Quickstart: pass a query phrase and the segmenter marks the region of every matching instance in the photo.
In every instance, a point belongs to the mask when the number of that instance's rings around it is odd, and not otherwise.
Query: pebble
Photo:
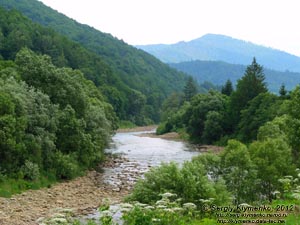
[[[11,198],[0,198],[0,206],[1,210],[0,217],[0,224],[14,224],[23,225],[40,224],[38,225],[48,224],[47,221],[58,222],[66,222],[66,218],[70,215],[87,214],[93,213],[106,198],[111,203],[120,203],[122,198],[132,189],[134,183],[149,169],[148,165],[143,165],[136,162],[128,162],[130,161],[122,156],[121,158],[116,158],[105,163],[104,173],[99,173],[95,171],[89,171],[86,176],[80,177],[71,181],[55,184],[50,188],[38,190],[30,190],[21,194],[16,195]]]

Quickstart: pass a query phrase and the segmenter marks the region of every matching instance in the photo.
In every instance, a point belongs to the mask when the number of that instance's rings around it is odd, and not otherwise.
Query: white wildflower
[[[156,208],[152,206],[150,206],[149,205],[145,207],[145,209],[150,210],[154,210]]]
[[[108,210],[103,210],[105,211],[101,211],[101,216],[104,217],[108,216],[112,216],[112,213]]]
[[[173,211],[177,212],[182,211],[183,211],[183,208],[178,207],[174,207],[173,209],[172,207]]]
[[[252,206],[246,203],[242,203],[238,206],[249,207],[250,207]]]
[[[123,213],[130,212],[132,210],[129,208],[121,208],[121,212]]]
[[[144,208],[145,207],[149,205],[145,204],[139,202],[135,204],[135,206]]]
[[[160,200],[156,202],[156,205],[166,205],[169,203],[165,200]]]
[[[174,210],[169,208],[165,208],[164,210],[163,208],[163,211],[171,213],[174,213]]]
[[[155,208],[159,209],[163,209],[168,208],[164,205],[159,205]]]
[[[193,203],[185,203],[184,205],[183,203],[183,208],[190,209],[196,209],[197,206]]]
[[[163,194],[161,194],[162,198],[167,198],[176,197],[177,195],[178,194],[169,193],[171,192],[167,192]]]
[[[124,203],[120,204],[121,208],[133,208],[133,205],[128,203]]]

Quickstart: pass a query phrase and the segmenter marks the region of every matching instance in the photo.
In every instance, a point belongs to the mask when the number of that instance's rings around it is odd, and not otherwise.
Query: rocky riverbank
[[[150,169],[151,165],[122,157],[111,157],[101,167],[104,172],[90,171],[84,176],[73,180],[60,183],[54,185],[50,188],[45,188],[38,190],[30,190],[21,194],[15,195],[11,198],[0,198],[0,225],[27,225],[42,224],[50,218],[57,220],[64,221],[63,214],[70,212],[76,216],[94,213],[97,208],[104,203],[115,204],[120,203],[125,196],[129,194],[136,180],[143,176],[144,173]],[[117,132],[127,132],[150,131],[155,130],[156,126],[121,130]],[[164,136],[158,136],[154,134],[148,134],[155,138],[174,139],[176,134],[168,134]],[[133,145],[131,150],[135,150]]]
[[[104,183],[103,174],[95,171],[89,171],[85,176],[69,181],[56,184],[49,188],[45,188],[38,190],[30,190],[21,194],[15,195],[11,198],[0,198],[0,225],[31,225],[38,224],[47,218],[50,218],[54,215],[63,211],[70,211],[76,215],[82,215],[90,213],[94,211],[103,203],[107,203],[108,202],[113,204],[121,202],[122,198],[128,194],[129,187],[116,189],[116,186]],[[121,163],[125,160],[121,158],[115,158],[108,161],[104,166],[107,168],[114,167],[117,163]]]

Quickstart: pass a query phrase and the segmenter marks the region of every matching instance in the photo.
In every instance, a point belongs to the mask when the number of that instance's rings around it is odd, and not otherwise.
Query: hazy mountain
[[[258,45],[226,36],[213,34],[208,34],[197,39],[187,42],[181,42],[174,44],[166,45],[162,44],[156,45],[141,45],[137,47],[146,51],[165,62],[172,63],[195,60],[199,60],[222,61],[235,64],[249,65],[252,61],[253,57],[256,57],[257,61],[265,67],[281,71],[289,70],[290,71],[300,72],[300,57],[295,56],[282,51]]]
[[[204,61],[197,60],[193,61],[177,63],[172,63],[169,65],[181,71],[191,75],[199,82],[208,81],[216,85],[224,85],[228,78],[234,83],[240,78],[244,75],[246,69],[246,65],[231,64],[219,61]],[[264,71],[269,90],[275,93],[278,93],[279,89],[282,84],[285,84],[286,88],[289,90],[293,89],[296,85],[300,83],[300,73],[290,72],[282,72],[268,69],[264,67]]]

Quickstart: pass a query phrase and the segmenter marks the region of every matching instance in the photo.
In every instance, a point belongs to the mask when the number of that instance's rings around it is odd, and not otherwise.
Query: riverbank
[[[171,132],[160,135],[157,135],[154,130],[154,132],[146,133],[139,134],[138,136],[145,137],[156,138],[160,138],[162,139],[176,141],[187,142],[186,140],[182,139],[178,133],[176,132]],[[197,151],[205,153],[206,152],[212,152],[216,154],[218,154],[223,151],[224,147],[220,146],[213,145],[209,145],[193,144],[189,143],[193,148],[194,149]],[[149,131],[151,131],[157,128],[158,127],[152,126],[148,126],[150,127],[143,127]],[[127,132],[133,132],[139,131],[138,129],[134,128],[133,127],[131,131],[129,128]]]
[[[155,131],[156,130],[158,126],[156,125],[151,125],[147,126],[138,127],[130,128],[121,128],[116,131],[118,133],[136,132],[149,131],[153,131],[153,130]]]
[[[54,185],[50,188],[45,188],[38,190],[30,190],[23,193],[15,195],[10,198],[0,198],[0,225],[8,225],[12,224],[17,225],[32,225],[37,224],[45,218],[49,218],[58,213],[63,209],[69,210],[76,215],[83,215],[94,212],[100,205],[108,202],[112,204],[121,202],[124,196],[128,195],[128,189],[116,190],[110,185],[103,183],[103,174],[92,170],[94,171],[88,171],[86,175],[73,180],[60,183]],[[113,167],[123,159],[114,159],[112,158],[105,163],[104,167]]]
[[[76,215],[83,215],[95,212],[98,207],[104,203],[115,204],[120,203],[125,196],[129,194],[132,187],[138,178],[151,167],[145,163],[141,164],[133,161],[128,162],[126,158],[120,157],[115,158],[111,157],[102,165],[104,173],[93,171],[88,171],[86,175],[73,180],[56,184],[49,188],[45,188],[38,190],[30,190],[23,193],[15,195],[11,198],[0,198],[0,225],[8,225],[12,224],[21,225],[26,225],[39,224],[47,218],[49,218],[65,209],[72,212]],[[128,132],[151,131],[156,129],[156,126],[149,126],[130,129],[120,130],[117,132]],[[116,172],[111,173],[113,182],[108,184],[104,181],[109,179],[107,169],[116,168],[121,168]],[[171,139],[178,134],[168,134],[161,136],[155,135],[155,133],[149,133],[155,138]],[[170,151],[173,152],[174,147],[172,144]],[[130,151],[134,151],[134,147]],[[166,154],[169,156],[173,154]]]

